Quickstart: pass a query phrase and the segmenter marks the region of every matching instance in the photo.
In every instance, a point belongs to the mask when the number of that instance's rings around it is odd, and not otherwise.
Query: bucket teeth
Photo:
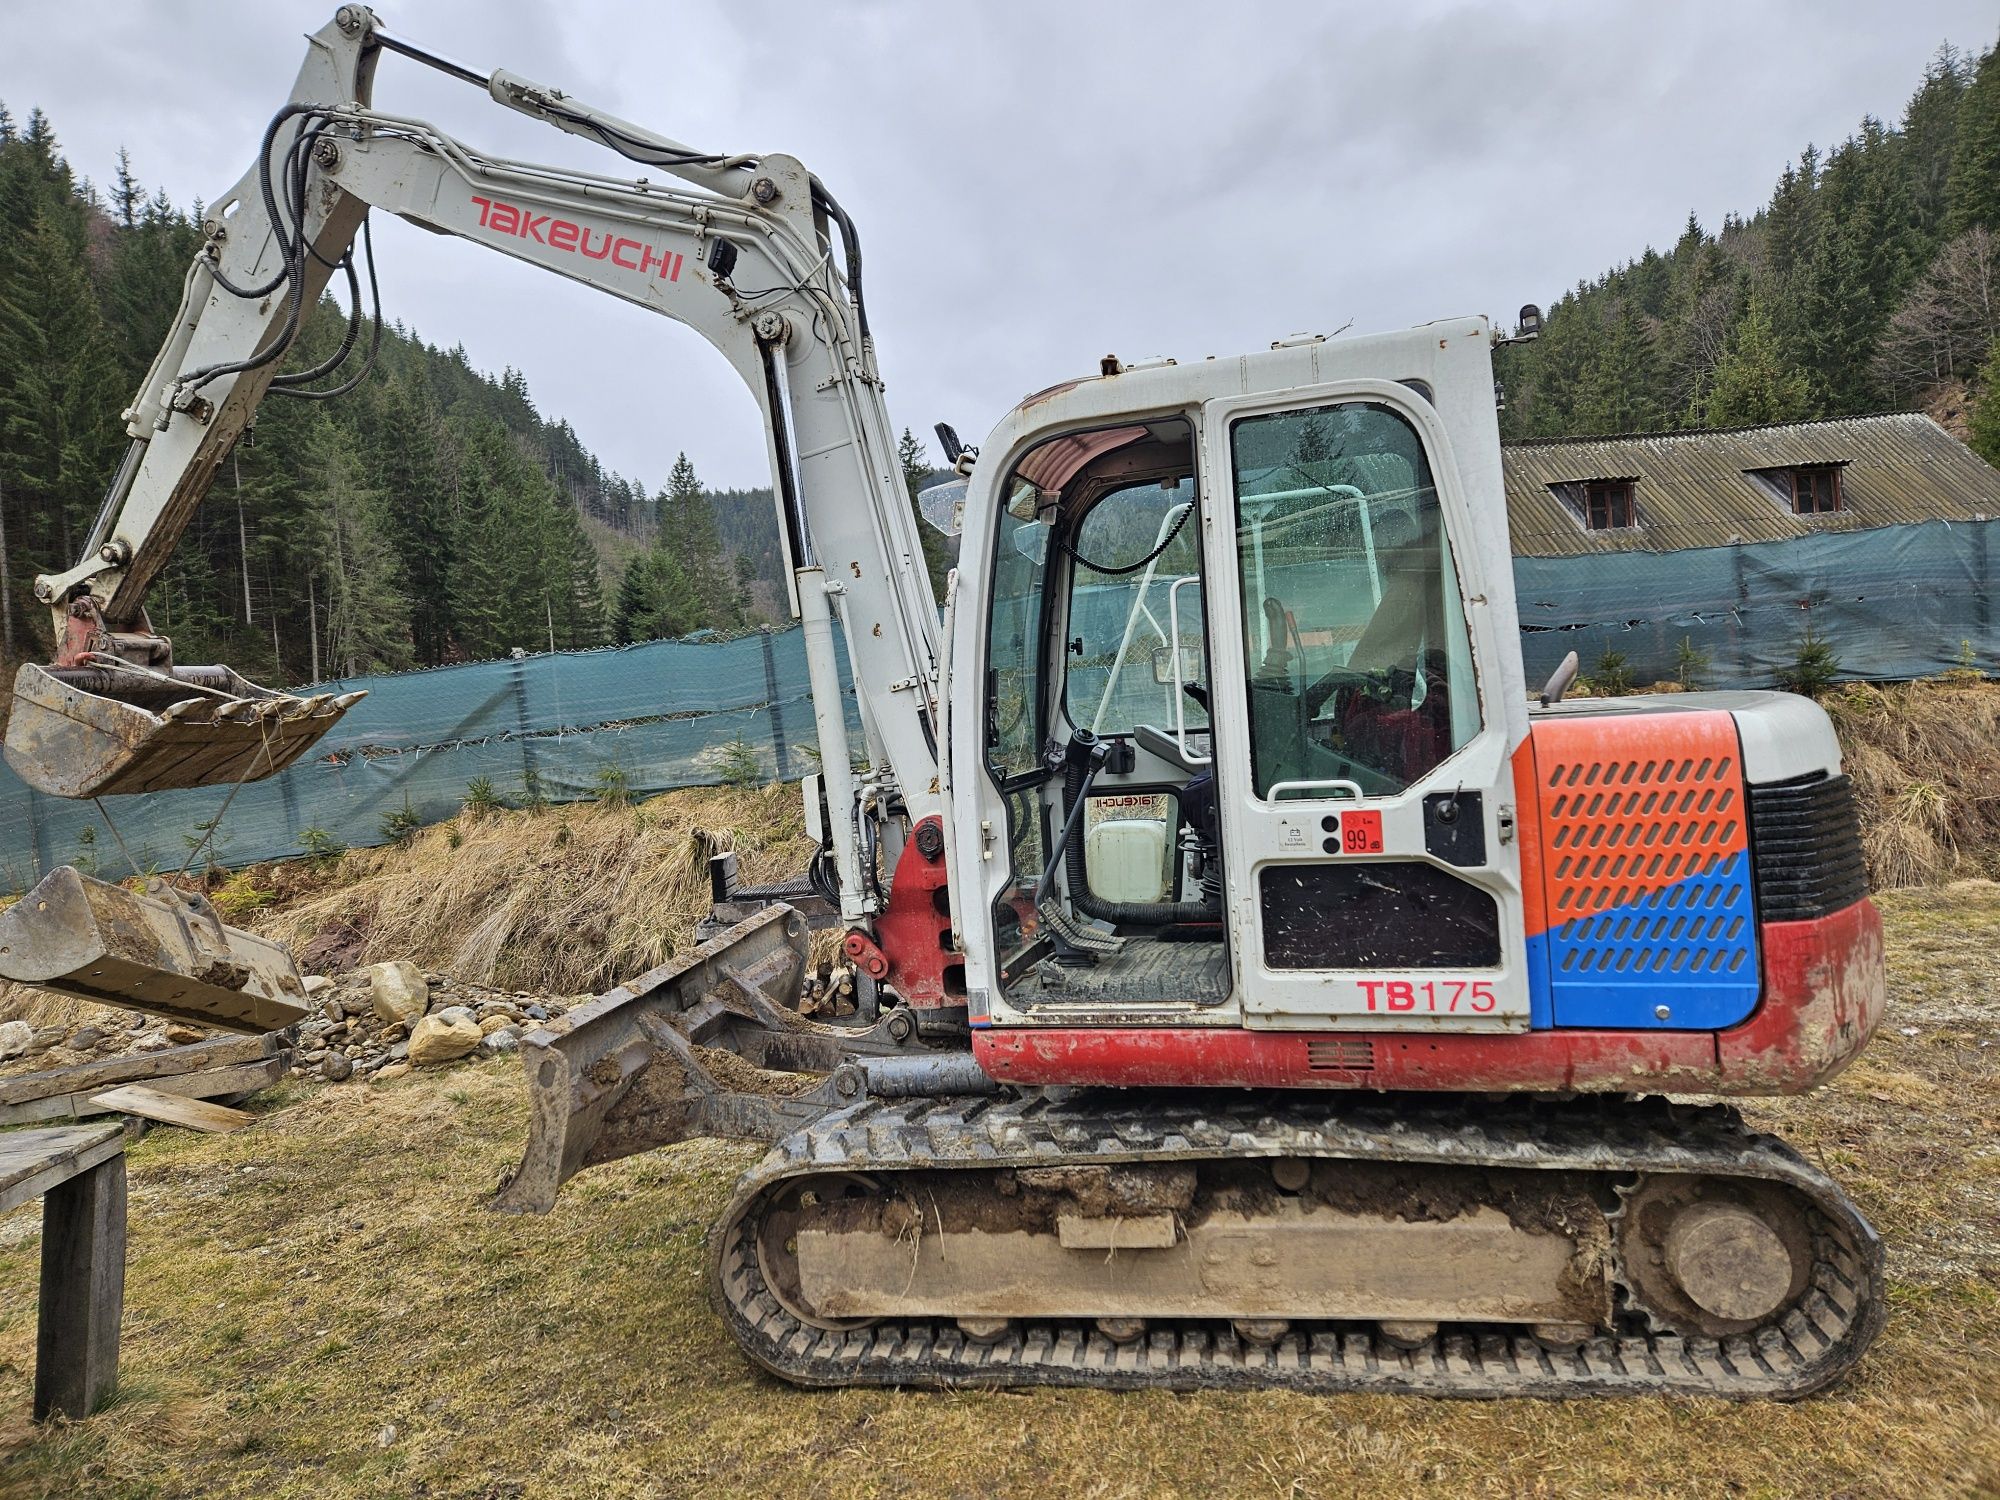
[[[51,795],[76,798],[234,784],[271,775],[296,761],[366,693],[294,696],[259,687],[225,668],[184,668],[170,674],[116,668],[58,669],[27,665],[17,673],[13,709],[6,728],[5,760],[27,783]]]

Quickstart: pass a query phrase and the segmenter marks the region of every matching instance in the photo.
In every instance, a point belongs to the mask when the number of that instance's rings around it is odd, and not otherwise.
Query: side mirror
[[[955,537],[962,533],[965,503],[969,487],[967,480],[957,479],[928,487],[918,492],[917,506],[924,520],[942,535]]]
[[[1577,653],[1573,650],[1568,652],[1543,687],[1539,696],[1542,706],[1549,707],[1560,701],[1578,676],[1579,660]]]

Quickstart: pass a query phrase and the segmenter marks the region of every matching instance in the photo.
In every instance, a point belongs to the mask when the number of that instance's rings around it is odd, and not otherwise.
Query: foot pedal
[[[1044,929],[1061,944],[1084,953],[1107,956],[1120,952],[1125,944],[1124,939],[1076,921],[1051,901],[1038,908]]]

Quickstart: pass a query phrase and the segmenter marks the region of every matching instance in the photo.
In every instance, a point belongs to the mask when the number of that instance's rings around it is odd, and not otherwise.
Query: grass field
[[[750,1371],[708,1309],[703,1235],[753,1151],[699,1142],[585,1173],[544,1219],[500,1219],[481,1205],[522,1140],[524,1105],[516,1067],[501,1060],[381,1085],[273,1090],[257,1127],[225,1138],[156,1131],[131,1150],[131,1249],[121,1393],[91,1420],[37,1432],[27,1424],[40,1222],[33,1208],[0,1218],[0,1497],[287,1497],[1034,1496],[1930,1496],[2000,1494],[2000,1009],[1993,996],[2000,887],[1982,882],[1887,895],[1894,1001],[1868,1057],[1819,1095],[1753,1110],[1847,1184],[1889,1243],[1891,1315],[1886,1334],[1853,1378],[1829,1395],[1792,1407],[1680,1399],[1605,1403],[1453,1403],[1385,1398],[876,1392],[800,1393]]]

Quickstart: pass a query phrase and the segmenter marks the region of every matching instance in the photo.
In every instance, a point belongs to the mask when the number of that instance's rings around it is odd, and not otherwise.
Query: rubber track
[[[861,1101],[784,1140],[746,1176],[711,1239],[716,1307],[749,1357],[786,1380],[807,1386],[1086,1386],[1116,1389],[1358,1391],[1472,1398],[1685,1393],[1737,1398],[1798,1399],[1834,1381],[1860,1358],[1883,1323],[1883,1254],[1877,1235],[1837,1185],[1774,1138],[1750,1132],[1731,1109],[1670,1106],[1661,1100],[1502,1104],[1476,1100],[1340,1104],[1305,1095],[1275,1109],[1264,1099],[1121,1095],[1109,1106],[1100,1098]],[[996,1342],[973,1343],[949,1320],[883,1320],[850,1332],[817,1329],[788,1314],[766,1288],[754,1252],[755,1214],[766,1194],[789,1179],[832,1171],[890,1176],[908,1170],[1239,1159],[1293,1156],[1595,1172],[1623,1182],[1640,1171],[1750,1178],[1791,1185],[1813,1206],[1815,1261],[1807,1291],[1792,1308],[1755,1333],[1718,1340],[1631,1331],[1600,1336],[1572,1352],[1550,1351],[1517,1329],[1448,1327],[1415,1351],[1393,1347],[1364,1324],[1304,1324],[1270,1347],[1241,1342],[1225,1322],[1154,1322],[1142,1338],[1118,1345],[1084,1322],[1019,1320]]]

